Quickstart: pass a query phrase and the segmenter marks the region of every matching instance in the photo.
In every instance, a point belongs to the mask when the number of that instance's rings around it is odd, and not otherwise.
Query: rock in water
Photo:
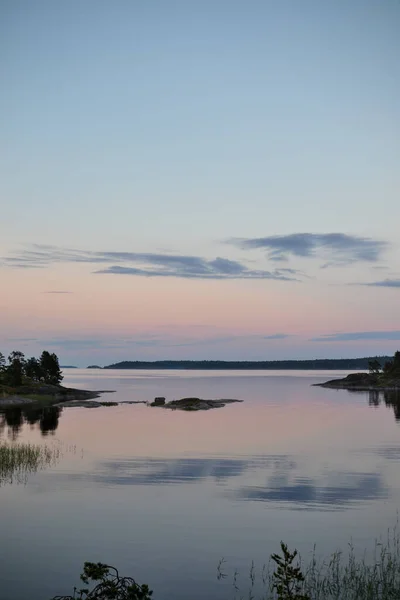
[[[221,399],[215,400],[195,398],[184,398],[179,400],[175,400],[165,403],[165,398],[157,399],[150,406],[160,406],[164,408],[175,410],[196,411],[208,410],[223,407],[227,404],[238,402],[242,402],[242,400],[230,399]],[[162,404],[156,403],[157,400],[163,400]]]
[[[165,397],[156,397],[151,405],[152,406],[164,406],[166,401]]]

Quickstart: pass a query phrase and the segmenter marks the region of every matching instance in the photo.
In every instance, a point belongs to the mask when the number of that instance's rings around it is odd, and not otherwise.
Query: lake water
[[[245,372],[66,370],[64,384],[76,387],[117,390],[115,394],[103,396],[103,400],[126,401],[151,400],[156,396],[166,396],[168,400],[189,396],[244,399],[243,403],[201,413],[170,411],[139,404],[92,409],[66,408],[39,416],[14,410],[0,428],[2,438],[51,444],[62,451],[58,463],[29,477],[25,483],[3,484],[0,488],[1,543],[0,548],[0,596],[2,600],[45,600],[56,594],[71,594],[85,560],[106,562],[118,567],[120,571],[150,585],[156,600],[232,599],[232,580],[217,581],[217,562],[224,556],[229,574],[237,568],[241,576],[246,574],[253,559],[258,570],[283,540],[307,557],[316,542],[318,554],[325,555],[340,547],[345,549],[351,537],[359,552],[395,525],[400,501],[400,424],[400,403],[389,397],[318,388],[311,384],[344,375],[340,372]]]

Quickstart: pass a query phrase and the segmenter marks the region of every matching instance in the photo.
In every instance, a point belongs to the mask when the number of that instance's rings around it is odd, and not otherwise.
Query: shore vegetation
[[[314,384],[318,386],[336,389],[342,389],[358,391],[370,390],[385,391],[400,391],[400,351],[396,351],[393,357],[384,362],[374,359],[369,361],[369,372],[353,373],[342,379],[336,379],[320,384]]]
[[[0,486],[13,483],[25,483],[28,475],[34,473],[55,463],[58,459],[60,455],[60,449],[56,447],[50,447],[47,445],[42,445],[27,443],[12,443],[0,442]]]
[[[7,386],[13,388],[21,387],[26,382],[30,383],[34,382],[51,384],[56,385],[60,384],[63,378],[57,355],[44,350],[41,354],[39,358],[31,357],[27,359],[21,351],[15,350],[11,352],[6,362],[5,356],[0,351],[0,385]]]
[[[285,543],[281,542],[280,551],[271,555],[269,562],[257,570],[253,561],[247,572],[242,575],[237,569],[231,574],[226,573],[227,563],[222,559],[217,567],[217,579],[228,584],[226,600],[398,600],[400,596],[400,540],[397,525],[387,536],[385,540],[376,541],[369,560],[356,554],[354,546],[350,542],[348,552],[337,551],[325,560],[317,558],[315,548],[310,561],[304,562],[296,550],[291,551]],[[83,589],[74,588],[73,595],[56,596],[51,600],[151,600],[152,592],[146,584],[140,585],[131,577],[121,577],[116,568],[100,563],[86,563],[80,580],[87,585]],[[191,597],[189,589],[187,597]]]

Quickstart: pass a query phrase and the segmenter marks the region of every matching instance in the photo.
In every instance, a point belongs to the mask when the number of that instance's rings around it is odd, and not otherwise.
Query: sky
[[[400,3],[396,0],[248,0],[169,0],[68,0],[0,0],[0,350],[5,354],[16,348],[35,356],[44,348],[57,352],[62,365],[108,364],[121,360],[196,359],[255,360],[346,357],[390,354],[400,347],[400,35]]]

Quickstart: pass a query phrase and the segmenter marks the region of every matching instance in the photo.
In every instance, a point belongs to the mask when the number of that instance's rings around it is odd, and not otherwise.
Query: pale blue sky
[[[276,266],[261,252],[222,242],[234,238],[256,238],[303,233],[342,233],[391,243],[379,266],[387,267],[384,276],[361,263],[350,276],[345,269],[328,276],[317,266],[306,269],[308,275],[328,284],[399,280],[400,166],[400,3],[396,0],[256,0],[251,1],[77,0],[1,0],[0,5],[0,74],[1,80],[0,191],[1,195],[0,256],[6,257],[24,251],[31,244],[46,244],[95,252],[172,253],[243,261],[248,267],[272,271]],[[386,289],[380,292],[390,318],[394,295],[400,299],[400,290]],[[364,331],[370,331],[367,312]]]

